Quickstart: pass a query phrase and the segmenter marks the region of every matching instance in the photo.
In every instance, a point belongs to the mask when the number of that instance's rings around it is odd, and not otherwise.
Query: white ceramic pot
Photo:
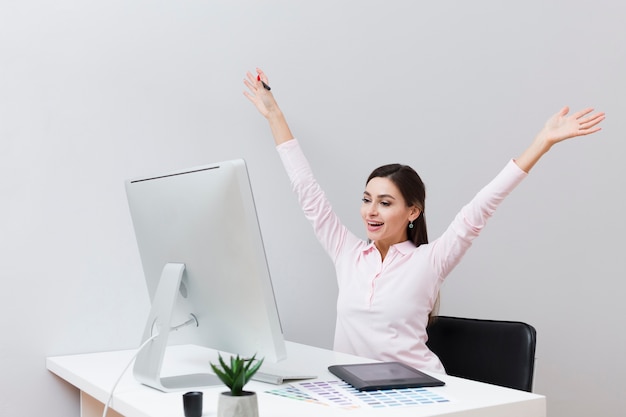
[[[244,391],[242,396],[233,396],[228,392],[224,392],[220,394],[218,400],[217,417],[258,417],[258,404],[256,392]]]

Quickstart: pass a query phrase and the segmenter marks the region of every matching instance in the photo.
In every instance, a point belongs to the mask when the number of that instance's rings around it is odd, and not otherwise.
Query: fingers
[[[605,119],[605,112],[590,114],[595,110],[590,107],[579,111],[566,118],[578,125],[577,130],[578,130],[577,135],[585,135],[597,132],[602,129],[596,126]],[[558,114],[563,118],[568,112],[569,108],[566,105]]]
[[[594,125],[602,121],[605,117],[605,113],[601,112],[603,113],[597,113],[585,119],[580,121],[581,124],[586,124],[593,123],[593,125]]]
[[[244,79],[244,83],[252,92],[256,92],[258,86],[258,82],[253,74],[248,71],[246,74],[246,78]]]
[[[587,117],[586,116],[595,110],[592,108],[587,108],[580,111],[571,116],[578,120],[581,129],[587,129],[592,127],[603,121],[605,117],[605,113],[603,112],[596,113]]]
[[[597,127],[595,128],[586,130],[582,130],[579,134],[579,136],[582,136],[591,134],[599,131],[603,129],[601,127]]]
[[[270,114],[278,109],[278,107],[274,99],[269,87],[266,83],[267,77],[258,67],[255,73],[247,71],[243,81],[244,85],[248,88],[243,93],[246,98],[252,103],[263,116],[267,118]]]
[[[579,119],[584,116],[594,111],[594,109],[592,108],[587,108],[580,111],[579,111],[572,115],[574,118]]]
[[[265,74],[260,68],[256,68],[257,75],[255,77],[250,71],[246,72],[246,78],[244,78],[244,83],[251,93],[258,95],[262,89],[261,86],[266,90],[270,91],[268,78]]]
[[[258,97],[259,91],[259,82],[253,74],[248,71],[243,81],[244,85],[248,88],[248,91],[244,91],[243,93],[251,102],[255,103],[255,98]]]
[[[605,119],[605,113],[599,113],[592,116],[580,122],[580,130],[585,132],[587,134],[593,133],[602,129],[596,126]]]
[[[258,102],[258,94],[257,81],[253,75],[253,74],[248,71],[246,74],[246,78],[244,78],[243,82],[245,86],[249,89],[243,91],[244,96],[253,104],[258,107],[259,103]]]
[[[256,97],[246,91],[243,92],[243,93],[246,98],[254,104],[256,104],[254,98]]]
[[[571,117],[578,125],[576,136],[588,135],[597,132],[601,130],[601,127],[596,126],[605,119],[605,113],[601,112],[589,115],[595,110],[592,108],[587,108],[573,114]]]
[[[259,68],[257,66],[256,71],[258,75],[257,76],[257,80],[259,81],[263,81],[268,84],[269,84],[269,81],[267,77],[263,71]]]

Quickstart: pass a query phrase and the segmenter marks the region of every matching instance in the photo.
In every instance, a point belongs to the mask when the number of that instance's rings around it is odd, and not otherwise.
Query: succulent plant
[[[219,378],[230,390],[230,394],[233,396],[239,396],[244,395],[243,387],[259,369],[263,363],[263,359],[255,360],[256,354],[249,358],[243,358],[238,355],[230,357],[230,364],[226,363],[219,353],[219,367],[210,362],[211,368]]]

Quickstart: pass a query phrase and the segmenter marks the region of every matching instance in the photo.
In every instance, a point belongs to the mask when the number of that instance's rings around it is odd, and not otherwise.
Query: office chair
[[[521,322],[488,320],[439,316],[432,319],[427,328],[428,337],[427,346],[439,357],[446,371],[450,375],[530,392],[532,389],[536,342],[536,330],[531,326]]]

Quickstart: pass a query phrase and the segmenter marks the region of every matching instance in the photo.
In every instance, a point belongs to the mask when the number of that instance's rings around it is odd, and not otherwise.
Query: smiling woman
[[[359,239],[341,223],[314,177],[306,159],[271,92],[263,87],[270,82],[259,68],[256,75],[248,73],[244,83],[249,90],[243,93],[269,122],[280,157],[305,214],[312,224],[316,236],[335,264],[338,285],[337,316],[334,346],[335,350],[384,361],[399,361],[418,369],[445,373],[440,360],[426,345],[427,338],[426,327],[429,316],[437,304],[439,290],[444,280],[460,261],[504,198],[526,177],[528,172],[553,145],[563,140],[596,132],[601,129],[597,126],[604,118],[604,114],[588,109],[570,115],[567,106],[550,118],[531,144],[516,160],[509,160],[500,173],[464,206],[441,236],[429,243],[424,215],[425,187],[418,174],[409,167],[398,164],[386,165],[374,170],[367,180],[361,210],[368,240]]]
[[[414,243],[416,247],[424,243],[428,243],[427,230],[424,213],[425,207],[425,186],[418,174],[409,166],[398,164],[389,164],[375,169],[370,175],[367,181],[361,210],[361,214],[366,226],[368,239],[375,241],[383,261],[391,245],[408,240]]]

